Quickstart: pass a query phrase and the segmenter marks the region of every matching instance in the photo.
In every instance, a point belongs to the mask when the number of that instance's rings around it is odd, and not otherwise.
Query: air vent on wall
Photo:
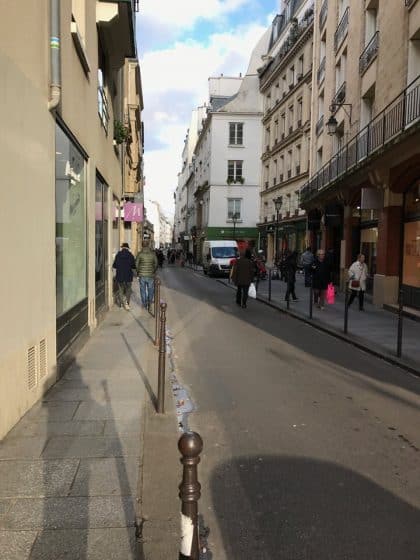
[[[43,339],[40,341],[39,348],[39,375],[40,379],[47,375],[47,346],[46,341],[47,340]]]
[[[36,349],[34,345],[28,349],[27,358],[27,371],[28,387],[30,391],[36,386],[37,382],[36,353]]]

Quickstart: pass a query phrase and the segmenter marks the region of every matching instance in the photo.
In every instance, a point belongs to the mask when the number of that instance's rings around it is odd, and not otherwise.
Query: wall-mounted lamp
[[[334,115],[341,106],[347,115],[349,119],[349,123],[351,126],[352,104],[346,103],[332,103],[329,107],[331,114],[329,119],[326,124],[329,136],[336,134],[338,123]],[[350,107],[347,111],[345,107]]]

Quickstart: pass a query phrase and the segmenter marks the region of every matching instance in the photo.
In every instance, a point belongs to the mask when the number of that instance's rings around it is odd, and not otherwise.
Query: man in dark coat
[[[285,264],[285,272],[287,284],[287,290],[285,295],[285,299],[287,302],[292,294],[293,301],[298,301],[295,292],[296,273],[297,267],[297,258],[298,254],[295,250],[286,257]]]
[[[118,286],[118,298],[120,307],[124,306],[127,311],[131,308],[129,306],[132,289],[131,287],[133,279],[133,271],[136,267],[136,263],[134,257],[130,251],[128,243],[123,243],[120,250],[115,257],[113,267],[116,271],[116,279]]]
[[[325,297],[327,288],[330,281],[331,273],[329,264],[325,260],[325,251],[321,249],[317,251],[316,258],[312,266],[313,271],[312,280],[313,286],[314,302],[320,309],[324,309]]]
[[[233,266],[231,278],[233,282],[237,287],[236,299],[236,303],[245,309],[247,304],[249,286],[254,279],[256,272],[255,265],[251,259],[251,252],[248,248],[244,255],[237,259]]]

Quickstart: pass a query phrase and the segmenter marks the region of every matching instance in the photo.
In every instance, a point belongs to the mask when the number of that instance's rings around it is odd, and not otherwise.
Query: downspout
[[[50,99],[48,103],[48,109],[52,111],[57,108],[61,98],[61,75],[60,52],[60,0],[50,0],[50,30],[51,34],[50,39],[50,73],[51,77],[50,88]]]

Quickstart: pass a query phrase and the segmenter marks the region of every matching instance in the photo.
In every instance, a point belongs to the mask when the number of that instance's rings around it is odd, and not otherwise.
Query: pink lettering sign
[[[143,222],[143,203],[124,203],[124,221],[129,222]]]

